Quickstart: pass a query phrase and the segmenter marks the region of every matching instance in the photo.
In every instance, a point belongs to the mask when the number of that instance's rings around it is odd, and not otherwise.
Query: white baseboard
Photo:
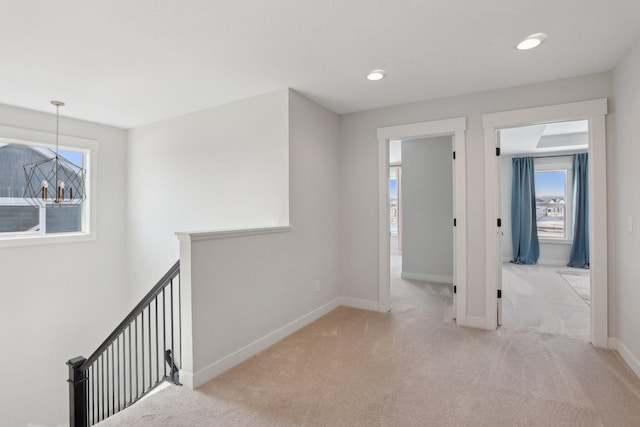
[[[339,305],[349,307],[366,310],[373,311],[379,311],[380,306],[378,301],[374,301],[355,298],[347,297],[339,297]]]
[[[620,355],[625,362],[636,375],[640,379],[640,361],[629,349],[626,345],[617,338],[610,337],[608,342],[609,348],[617,350]]]
[[[401,276],[403,279],[412,280],[424,281],[431,282],[449,284],[453,284],[453,276],[445,276],[426,274],[405,272],[401,272]]]
[[[287,324],[224,357],[212,363],[194,374],[184,371],[180,371],[180,381],[186,386],[192,389],[198,388],[221,374],[246,360],[323,316],[339,306],[342,298],[336,298],[328,303],[310,312]]]
[[[541,265],[554,266],[559,266],[566,267],[569,261],[567,260],[557,260],[539,259],[537,263],[537,264]]]
[[[537,265],[558,266],[566,266],[568,262],[568,260],[564,261],[560,260],[539,259],[537,262]],[[513,259],[510,257],[503,257],[502,260],[503,263],[508,263]]]

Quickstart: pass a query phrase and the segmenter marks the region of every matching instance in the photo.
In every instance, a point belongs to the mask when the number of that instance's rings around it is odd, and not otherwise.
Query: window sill
[[[559,239],[545,239],[539,238],[539,243],[542,244],[556,244],[567,245],[571,245],[572,241],[571,240]]]
[[[0,249],[12,247],[31,246],[54,244],[76,243],[96,240],[96,234],[92,233],[76,232],[74,233],[61,233],[53,235],[10,236],[0,237]]]

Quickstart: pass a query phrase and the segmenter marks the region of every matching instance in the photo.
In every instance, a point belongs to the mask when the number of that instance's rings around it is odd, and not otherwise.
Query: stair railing
[[[180,266],[178,261],[135,307],[89,358],[79,356],[68,361],[69,370],[70,412],[70,427],[82,427],[91,426],[124,409],[142,398],[163,381],[167,381],[179,385],[179,368],[181,364],[180,279]]]

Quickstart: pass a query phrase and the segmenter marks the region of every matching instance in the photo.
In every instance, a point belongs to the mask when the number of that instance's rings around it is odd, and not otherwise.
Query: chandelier
[[[59,107],[64,106],[63,102],[53,100],[51,104],[56,107],[56,146],[55,153],[50,150],[38,150],[39,154],[46,158],[23,166],[26,180],[23,197],[28,203],[35,207],[68,206],[74,206],[81,205],[86,198],[85,183],[86,170],[60,155],[59,148]]]

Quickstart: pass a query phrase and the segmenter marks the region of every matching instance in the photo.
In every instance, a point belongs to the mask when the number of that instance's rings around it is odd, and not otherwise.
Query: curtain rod
[[[569,157],[574,155],[575,154],[588,154],[585,152],[581,152],[577,153],[574,153],[559,155],[536,156],[530,156],[516,155],[512,157],[531,157],[535,159],[536,158],[548,158],[565,157]]]

